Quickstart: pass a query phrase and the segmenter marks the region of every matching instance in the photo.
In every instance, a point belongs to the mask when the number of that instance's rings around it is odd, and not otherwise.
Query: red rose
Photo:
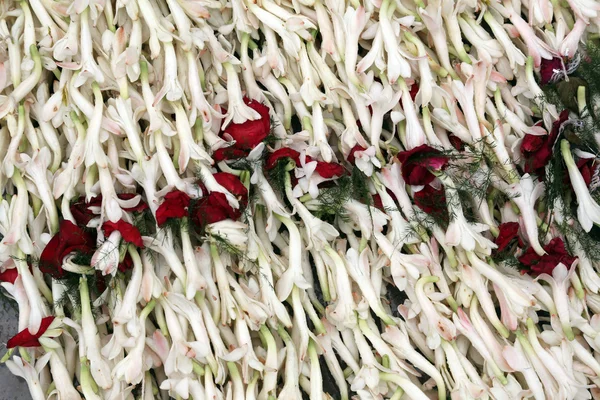
[[[451,145],[457,150],[459,151],[463,151],[465,147],[464,142],[458,137],[452,134],[449,134],[448,137],[449,140]]]
[[[228,203],[226,197],[223,193],[215,192],[211,192],[211,193],[199,200],[192,212],[192,218],[195,225],[200,229],[206,225],[228,219],[238,219],[241,215],[241,210],[232,208]]]
[[[97,270],[95,274],[95,283],[98,293],[103,293],[106,289],[107,288],[106,281],[106,277],[102,275],[102,272]]]
[[[445,216],[447,212],[445,192],[443,188],[439,189],[435,189],[430,185],[425,185],[423,189],[413,194],[413,198],[416,205],[427,214]]]
[[[562,59],[558,57],[555,57],[550,60],[542,59],[540,67],[541,83],[543,85],[550,83],[555,83],[560,80],[564,73],[564,68]]]
[[[39,266],[41,271],[59,279],[63,274],[62,264],[64,257],[75,251],[90,255],[94,253],[96,246],[96,239],[94,234],[81,228],[67,220],[61,221],[58,233],[52,237],[42,252],[39,262]]]
[[[84,196],[79,197],[70,207],[71,213],[75,219],[77,225],[86,226],[90,221],[99,216],[91,211],[89,207],[101,207],[102,203],[102,195],[95,196],[87,203]],[[136,206],[128,208],[123,208],[124,211],[129,212],[139,212],[148,208],[148,204],[142,200]],[[138,194],[125,193],[117,195],[120,200],[128,200],[134,198]]]
[[[355,153],[358,151],[363,151],[367,150],[363,147],[357,144],[351,149],[349,154],[347,158],[347,160],[350,164],[354,165],[355,163]]]
[[[91,198],[90,202],[86,202],[84,196],[79,197],[77,201],[70,206],[70,210],[77,224],[81,226],[86,226],[90,221],[99,215],[93,213],[89,208],[93,206],[100,207],[102,200],[102,195]]]
[[[245,104],[260,114],[260,118],[253,121],[249,120],[240,124],[231,123],[225,128],[224,132],[230,135],[235,141],[234,148],[245,150],[249,150],[254,148],[266,138],[270,132],[270,117],[268,107],[258,102],[244,98]]]
[[[128,252],[125,256],[123,260],[123,261],[120,262],[118,266],[118,270],[121,272],[125,272],[132,269],[133,267],[133,260]]]
[[[372,195],[373,202],[373,206],[382,211],[385,211],[384,206],[382,202],[381,196],[379,194],[376,194]]]
[[[550,134],[541,136],[528,134],[525,135],[521,144],[521,152],[525,158],[524,172],[529,173],[534,173],[540,176],[544,176],[544,168],[553,156],[553,148],[560,132],[560,126],[568,119],[569,111],[565,110],[561,112],[558,120],[554,122]]]
[[[137,205],[133,207],[123,208],[122,209],[127,212],[139,212],[144,211],[144,210],[149,208],[148,204],[144,201],[142,200],[141,199]],[[122,200],[128,200],[133,198],[137,196],[137,194],[131,193],[122,193],[117,195],[118,198]]]
[[[158,208],[156,212],[156,220],[159,227],[163,225],[169,218],[182,218],[187,216],[191,198],[185,193],[177,190],[169,192],[165,195],[163,203]]]
[[[551,275],[553,270],[559,263],[563,263],[568,268],[570,268],[576,258],[569,255],[566,250],[562,239],[557,237],[551,240],[544,248],[546,254],[540,257],[531,247],[527,249],[523,255],[518,258],[519,262],[523,265],[523,272],[532,275],[538,275],[544,273]]]
[[[576,164],[581,174],[584,181],[589,188],[589,184],[590,185],[595,172],[598,167],[596,158],[579,158]],[[570,179],[568,173],[566,172],[566,178],[570,183]]]
[[[436,178],[429,169],[438,170],[444,169],[448,163],[448,157],[444,155],[438,150],[426,145],[422,145],[410,150],[398,153],[397,158],[402,163],[401,168],[402,175],[405,181],[410,185],[426,185],[432,182]]]
[[[269,155],[266,161],[265,168],[268,170],[272,169],[276,166],[278,161],[285,158],[290,158],[297,164],[295,165],[300,165],[300,153],[290,148],[285,147],[277,150]]]
[[[411,87],[409,93],[412,100],[415,101],[417,95],[419,90],[419,86],[416,82],[411,85]]]
[[[242,150],[235,148],[231,147],[222,148],[218,149],[213,153],[212,157],[215,162],[220,162],[226,160],[232,160],[237,159],[244,158],[248,155],[248,151]]]
[[[54,320],[55,316],[50,316],[42,319],[40,327],[38,331],[35,335],[30,333],[28,328],[24,329],[8,340],[6,347],[8,348],[23,347],[38,347],[42,345],[39,342],[39,338],[44,334]]]
[[[19,275],[18,273],[18,269],[16,268],[9,268],[11,269],[6,269],[4,272],[0,273],[0,281],[3,282],[7,282],[13,284],[16,280]]]
[[[246,188],[239,179],[238,177],[232,174],[220,172],[213,175],[217,182],[237,198],[240,206],[240,209],[235,209],[229,205],[225,194],[218,192],[211,192],[206,196],[199,200],[192,211],[192,218],[195,224],[200,227],[227,219],[237,220],[241,217],[243,209],[248,205],[248,192]]]
[[[329,178],[338,177],[344,175],[346,171],[342,165],[337,163],[317,161],[317,165],[315,170],[321,177],[329,179]]]
[[[118,231],[121,233],[122,237],[125,242],[131,243],[140,248],[144,248],[142,237],[138,228],[131,224],[121,219],[116,223],[109,221],[105,222],[102,226],[103,231],[108,238],[113,231]]]
[[[519,225],[517,222],[507,222],[499,225],[499,234],[495,241],[495,243],[498,247],[497,251],[500,252],[504,250],[514,239],[518,239]]]
[[[248,199],[248,191],[237,176],[229,173],[223,172],[212,174],[217,183],[222,186],[226,189],[232,194],[236,196],[240,202],[240,204],[247,205]]]

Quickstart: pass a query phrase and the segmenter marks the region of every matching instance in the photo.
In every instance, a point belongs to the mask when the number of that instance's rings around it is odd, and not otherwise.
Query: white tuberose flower
[[[374,146],[371,146],[364,150],[358,150],[354,152],[355,162],[356,165],[365,175],[370,177],[373,173],[374,167],[381,168],[381,163],[376,157],[376,150]]]
[[[21,377],[26,380],[28,386],[30,391],[30,394],[33,400],[45,400],[46,397],[39,381],[40,375],[41,372],[48,362],[52,354],[53,353],[46,353],[45,355],[38,359],[36,363],[33,365],[16,356],[11,360],[6,360],[6,366],[8,367],[12,374]]]
[[[573,189],[576,195],[578,204],[577,213],[578,219],[583,229],[588,233],[592,228],[593,224],[600,224],[600,207],[594,200],[590,194],[589,190],[574,160],[570,150],[570,146],[568,140],[561,140],[561,151],[566,164]]]

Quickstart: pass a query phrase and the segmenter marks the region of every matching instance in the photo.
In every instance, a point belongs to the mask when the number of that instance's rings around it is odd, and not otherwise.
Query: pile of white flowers
[[[0,2],[0,279],[4,294],[18,305],[19,314],[3,361],[12,373],[26,379],[33,400],[120,399],[268,400],[335,399],[600,399],[600,198],[599,153],[600,145],[600,2],[593,0],[290,0],[9,0]]]

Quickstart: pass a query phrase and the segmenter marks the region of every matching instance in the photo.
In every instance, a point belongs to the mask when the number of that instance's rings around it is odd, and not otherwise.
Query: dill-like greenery
[[[210,238],[212,242],[216,246],[219,253],[226,253],[237,258],[240,262],[244,262],[251,267],[251,271],[260,273],[260,269],[256,260],[249,258],[246,252],[229,242],[226,237],[215,235],[211,235]]]
[[[139,231],[142,236],[153,236],[156,232],[156,222],[150,210],[148,209],[141,212],[132,213],[133,220],[133,224]]]
[[[351,175],[352,193],[352,197],[357,200],[367,205],[367,206],[371,206],[373,202],[368,185],[369,179],[358,167],[354,166]]]
[[[335,185],[328,188],[320,189],[318,197],[316,199],[319,205],[314,215],[322,219],[329,215],[344,218],[345,211],[344,206],[347,201],[352,197],[353,187],[353,180],[351,176],[343,176],[335,181]]]
[[[289,159],[285,158],[277,161],[276,165],[271,169],[268,172],[266,176],[267,179],[274,191],[283,198],[286,198],[285,193],[286,181],[287,177],[290,172],[287,170],[288,160]]]
[[[67,272],[62,277],[57,279],[64,287],[65,289],[61,297],[57,299],[54,299],[54,303],[59,306],[70,309],[78,313],[81,311],[81,304],[79,288],[80,280],[81,275],[75,273]],[[105,277],[99,272],[86,276],[90,294],[92,300],[100,295],[103,288],[107,287],[112,277],[110,276]],[[90,265],[89,264],[81,264],[83,265]]]

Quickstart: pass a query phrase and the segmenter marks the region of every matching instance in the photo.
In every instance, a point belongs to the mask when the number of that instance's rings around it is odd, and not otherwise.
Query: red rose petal
[[[423,189],[414,193],[413,198],[416,205],[427,214],[438,215],[443,215],[447,212],[446,203],[446,198],[444,189],[436,189],[429,185],[425,185]]]
[[[14,284],[14,283],[19,275],[18,273],[18,269],[16,268],[9,268],[11,269],[6,269],[4,272],[0,273],[0,281],[9,283]]]
[[[269,155],[266,161],[265,166],[266,169],[269,170],[275,167],[280,159],[291,158],[295,162],[297,166],[300,165],[300,153],[293,149],[284,147],[277,150]]]
[[[58,233],[52,237],[42,252],[39,263],[40,270],[55,277],[61,277],[64,273],[62,266],[64,257],[73,252],[77,251],[87,255],[94,253],[96,246],[96,239],[94,234],[81,228],[67,220],[63,220],[60,224]]]
[[[412,100],[415,101],[417,95],[419,90],[419,86],[416,82],[411,85],[411,87],[409,93]]]
[[[129,212],[139,212],[149,208],[148,204],[142,200],[140,200],[137,206],[127,208],[123,208],[124,211]],[[122,193],[117,195],[118,198],[122,200],[129,200],[137,196],[137,194],[129,193]]]
[[[330,178],[343,176],[346,172],[343,166],[340,164],[330,162],[330,163],[326,162],[318,161],[315,170],[321,177],[329,179]]]
[[[497,251],[503,251],[514,239],[518,239],[519,224],[516,222],[506,222],[508,223],[503,223],[499,225],[499,236],[496,238],[495,243],[498,247]]]
[[[542,59],[540,66],[541,84],[545,85],[549,83],[556,83],[557,79],[552,79],[555,77],[556,71],[563,71],[563,64],[561,58],[555,57],[550,60]]]
[[[186,193],[176,190],[166,194],[163,202],[158,208],[156,212],[156,220],[159,227],[163,225],[170,218],[182,218],[188,215],[188,209],[191,199]]]
[[[355,161],[355,153],[358,151],[362,151],[366,150],[365,148],[357,144],[351,149],[349,154],[347,158],[347,160],[349,163],[354,165]]]
[[[122,237],[125,242],[131,243],[140,248],[144,248],[142,237],[138,228],[131,224],[121,219],[116,223],[109,221],[105,222],[102,227],[104,231],[106,236],[110,236],[111,232],[118,231],[121,233]]]
[[[53,321],[55,317],[54,316],[50,316],[42,319],[40,327],[38,331],[35,335],[31,334],[28,328],[24,329],[8,340],[6,348],[23,347],[40,347],[39,339],[47,330]]]
[[[569,255],[566,250],[564,243],[561,238],[557,237],[549,242],[544,248],[547,253],[540,257],[531,247],[527,249],[523,255],[518,258],[519,262],[523,265],[524,272],[534,276],[544,273],[551,275],[554,269],[559,263],[563,263],[568,268],[570,268],[576,258]]]
[[[251,150],[264,140],[270,134],[270,121],[269,108],[266,106],[258,102],[244,98],[244,103],[260,114],[260,119],[252,121],[249,120],[240,124],[231,123],[225,128],[224,132],[231,136],[236,141],[233,145],[234,148],[242,150]]]
[[[247,151],[231,147],[224,148],[218,149],[214,152],[212,156],[214,161],[218,163],[225,160],[231,160],[244,158],[248,155]]]
[[[401,164],[401,170],[403,178],[408,185],[427,185],[433,181],[435,177],[430,171],[430,169],[441,170],[445,168],[448,163],[448,157],[438,150],[426,145],[422,145],[410,150],[398,153],[397,157]]]

